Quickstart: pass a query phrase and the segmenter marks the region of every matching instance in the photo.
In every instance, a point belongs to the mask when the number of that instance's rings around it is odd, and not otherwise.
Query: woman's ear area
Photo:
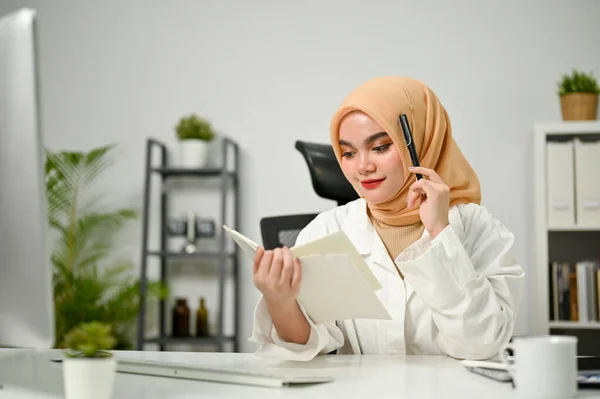
[[[346,118],[350,111],[341,109],[336,112],[330,123],[330,142],[333,148],[335,154],[338,161],[341,162],[342,151],[340,143],[340,128],[342,123]]]

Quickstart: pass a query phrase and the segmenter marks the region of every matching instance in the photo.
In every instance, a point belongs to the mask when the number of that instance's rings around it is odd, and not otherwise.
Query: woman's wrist
[[[433,239],[443,231],[449,224],[447,221],[445,224],[441,224],[438,226],[437,227],[433,227],[429,233],[432,239]]]

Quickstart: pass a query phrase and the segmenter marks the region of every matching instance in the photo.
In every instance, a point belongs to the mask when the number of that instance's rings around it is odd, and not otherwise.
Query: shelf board
[[[178,259],[211,259],[218,260],[221,255],[219,252],[199,252],[190,254],[182,252],[166,252],[154,251],[150,251],[146,254],[150,256],[155,256],[163,258]],[[228,252],[225,255],[230,258],[235,256],[235,253]]]
[[[596,231],[600,232],[600,226],[583,226],[574,225],[570,226],[549,226],[548,229],[549,232],[566,232],[573,231],[571,232],[586,231]]]
[[[143,342],[150,344],[150,343],[159,344],[185,344],[208,345],[218,345],[218,337],[214,336],[208,337],[198,337],[194,336],[184,337],[177,337],[165,336],[163,337],[146,338]],[[224,336],[223,340],[227,342],[235,342],[235,337],[231,336]]]
[[[548,326],[552,329],[600,329],[600,322],[585,322],[585,323],[570,321],[551,321]]]
[[[152,171],[160,174],[165,177],[180,177],[189,176],[214,177],[218,177],[222,175],[223,171],[219,168],[205,168],[199,169],[183,168],[179,168],[168,167],[164,168],[152,168]],[[230,177],[234,177],[235,173],[227,170],[226,174]]]
[[[537,123],[534,125],[535,129],[548,135],[560,135],[569,134],[573,135],[582,134],[600,134],[600,121],[566,121],[543,123]]]

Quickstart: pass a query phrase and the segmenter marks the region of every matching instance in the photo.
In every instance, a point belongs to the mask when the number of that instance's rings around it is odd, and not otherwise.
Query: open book
[[[346,235],[340,231],[290,249],[294,256],[300,258],[302,265],[302,281],[299,295],[297,299],[310,318],[317,324],[339,320],[364,318],[373,319],[392,319],[375,293],[381,286],[362,257],[356,250]],[[259,245],[238,232],[227,227],[223,227],[252,261]]]

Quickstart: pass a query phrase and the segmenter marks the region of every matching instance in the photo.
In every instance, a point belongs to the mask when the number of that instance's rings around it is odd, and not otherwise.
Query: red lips
[[[369,180],[365,180],[361,181],[362,186],[367,189],[371,189],[375,188],[381,184],[385,179],[367,179]]]

